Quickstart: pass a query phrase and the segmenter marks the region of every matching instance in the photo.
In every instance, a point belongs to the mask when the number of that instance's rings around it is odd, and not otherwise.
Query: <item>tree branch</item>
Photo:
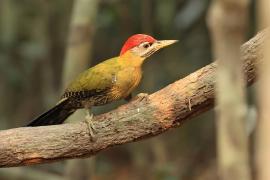
[[[1,131],[0,134],[0,167],[7,167],[46,163],[64,159],[87,157],[91,156],[102,150],[106,149],[113,146],[127,143],[143,139],[157,135],[170,129],[182,125],[184,121],[188,120],[214,107],[214,89],[216,64],[212,63],[182,79],[143,99],[138,99],[120,107],[113,111],[95,117],[93,123],[97,130],[96,136],[97,140],[91,143],[88,131],[87,126],[84,122],[42,127],[25,127]],[[265,30],[243,45],[241,50],[242,54],[241,56],[244,62],[244,69],[247,79],[247,84],[254,82],[256,76],[255,71],[255,67],[262,57],[261,47],[267,33]]]

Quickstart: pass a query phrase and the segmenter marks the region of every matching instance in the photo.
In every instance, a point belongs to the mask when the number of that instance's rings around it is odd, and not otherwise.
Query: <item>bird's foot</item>
[[[85,122],[87,125],[89,133],[90,139],[91,143],[92,142],[96,141],[96,135],[95,137],[96,130],[94,126],[92,121],[93,117],[93,114],[87,114],[85,118]]]
[[[132,98],[135,100],[142,101],[148,98],[149,95],[146,93],[139,93],[136,97]]]

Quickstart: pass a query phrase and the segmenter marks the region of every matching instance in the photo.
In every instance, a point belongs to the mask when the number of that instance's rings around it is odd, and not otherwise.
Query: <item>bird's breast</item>
[[[123,98],[127,96],[137,87],[140,82],[142,76],[142,72],[140,67],[130,67],[124,69],[118,73],[112,76],[113,77],[112,80],[115,84],[115,96],[118,96],[119,98]]]

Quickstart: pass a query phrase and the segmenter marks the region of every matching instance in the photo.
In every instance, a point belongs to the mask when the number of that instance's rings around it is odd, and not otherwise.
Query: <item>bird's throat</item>
[[[145,59],[146,58],[136,55],[136,54],[129,51],[128,50],[125,54],[121,55],[119,59],[120,59],[121,63],[124,63],[130,66],[139,67],[142,65]]]

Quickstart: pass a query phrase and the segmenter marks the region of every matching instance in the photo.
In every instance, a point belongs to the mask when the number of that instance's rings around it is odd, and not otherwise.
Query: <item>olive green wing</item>
[[[70,83],[62,97],[65,98],[73,97],[76,98],[87,98],[97,96],[105,96],[114,89],[114,78],[115,74],[119,71],[120,67],[117,62],[117,57],[116,57],[103,62],[87,70],[82,73]]]

